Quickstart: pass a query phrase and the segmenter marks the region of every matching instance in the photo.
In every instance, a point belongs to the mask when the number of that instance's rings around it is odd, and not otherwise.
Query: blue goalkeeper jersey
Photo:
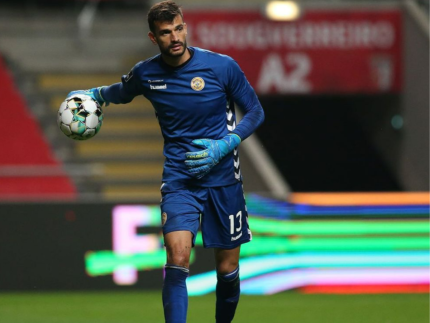
[[[143,95],[151,102],[155,110],[164,140],[164,152],[165,160],[163,174],[163,182],[182,182],[188,185],[207,187],[225,186],[241,181],[239,158],[237,149],[225,157],[206,175],[200,179],[196,179],[188,172],[184,162],[186,152],[203,150],[190,142],[195,139],[220,139],[229,133],[235,133],[243,140],[249,136],[262,122],[264,118],[264,113],[260,103],[254,91],[237,63],[230,57],[195,47],[188,47],[192,55],[186,63],[178,67],[173,67],[163,62],[161,54],[136,64],[128,74],[122,77],[122,82],[103,88],[101,93],[106,102],[119,103],[128,103],[136,96]],[[235,103],[242,108],[244,115],[237,127],[234,107]]]

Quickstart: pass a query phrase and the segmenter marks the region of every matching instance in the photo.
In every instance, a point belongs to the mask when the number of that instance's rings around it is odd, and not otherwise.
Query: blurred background
[[[177,1],[183,6],[189,44],[229,55],[237,61],[260,98],[267,119],[255,134],[241,144],[241,164],[253,241],[242,248],[241,266],[243,301],[235,322],[255,321],[286,322],[287,318],[308,322],[428,322],[429,258],[429,1],[270,1],[266,0]],[[158,306],[165,259],[160,226],[159,200],[163,159],[163,141],[152,105],[142,96],[127,104],[104,107],[104,121],[100,133],[89,141],[72,141],[61,132],[56,123],[58,107],[70,91],[117,83],[138,62],[159,53],[147,36],[146,12],[156,1],[134,0],[0,0],[0,113],[5,118],[0,139],[0,322],[162,322],[161,306],[151,318],[147,310]],[[188,283],[191,304],[202,311],[190,312],[190,322],[196,322],[212,308],[215,277],[211,251],[204,250],[198,236]],[[316,313],[300,309],[305,304],[316,305]],[[140,304],[126,309],[130,316],[124,316],[123,304]],[[149,295],[144,308],[138,301]]]

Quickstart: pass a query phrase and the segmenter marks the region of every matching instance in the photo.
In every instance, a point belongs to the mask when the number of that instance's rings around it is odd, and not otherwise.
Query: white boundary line
[[[411,0],[408,0],[404,2],[404,6],[406,9],[415,20],[417,23],[421,28],[428,38],[430,38],[429,23],[429,19],[423,11],[415,1]]]

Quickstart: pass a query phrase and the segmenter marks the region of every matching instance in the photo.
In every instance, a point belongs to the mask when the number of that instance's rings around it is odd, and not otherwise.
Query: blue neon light
[[[275,272],[300,268],[310,269],[311,268],[331,268],[348,267],[399,267],[403,266],[412,267],[424,267],[427,271],[430,264],[429,251],[417,251],[415,252],[370,252],[338,253],[308,253],[286,254],[252,257],[241,259],[240,266],[240,274],[242,281],[248,279]],[[192,276],[188,278],[187,283],[188,292],[190,296],[194,296],[206,294],[215,291],[216,275],[215,271],[211,271],[205,273]]]

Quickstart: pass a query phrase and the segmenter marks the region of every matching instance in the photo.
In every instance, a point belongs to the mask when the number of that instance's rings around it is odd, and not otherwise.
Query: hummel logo
[[[231,236],[231,241],[234,241],[238,239],[242,236],[243,232],[242,231],[239,235],[232,237]]]
[[[163,89],[167,89],[167,84],[163,84],[165,85],[150,85],[150,89],[153,90]]]

